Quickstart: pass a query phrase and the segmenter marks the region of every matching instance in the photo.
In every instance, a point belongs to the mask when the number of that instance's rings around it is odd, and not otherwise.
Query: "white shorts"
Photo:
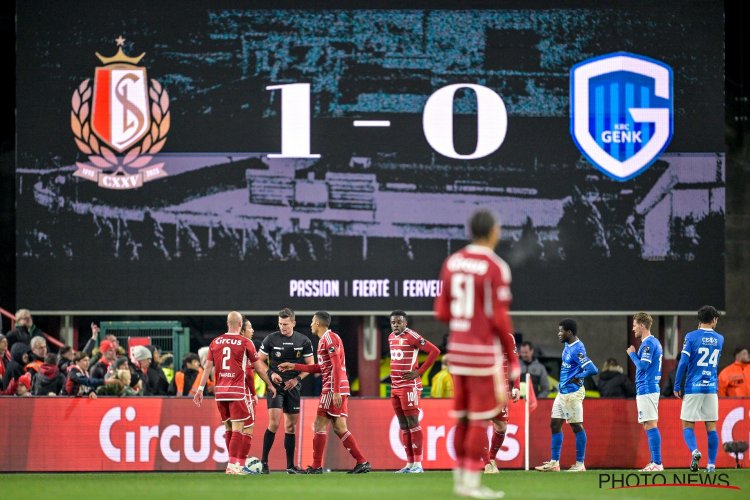
[[[659,392],[636,396],[638,415],[638,422],[641,423],[648,421],[658,420],[658,412]]]
[[[683,398],[680,416],[681,420],[693,422],[700,421],[718,421],[719,412],[718,409],[718,398],[717,394],[700,394],[684,394]]]
[[[554,401],[551,414],[552,418],[563,419],[570,423],[583,423],[583,401],[585,397],[585,390],[582,386],[578,391],[572,393],[564,394],[558,393]]]

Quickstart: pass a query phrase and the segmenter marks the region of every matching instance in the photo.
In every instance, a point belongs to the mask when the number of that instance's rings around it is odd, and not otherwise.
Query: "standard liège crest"
[[[164,147],[170,126],[169,98],[165,88],[155,79],[148,79],[145,67],[137,66],[146,53],[132,58],[123,52],[122,47],[125,41],[121,36],[117,38],[118,51],[113,57],[106,57],[96,53],[103,66],[96,67],[93,82],[89,79],[84,80],[72,94],[71,126],[78,149],[88,157],[88,162],[76,162],[78,168],[74,175],[97,183],[101,187],[111,189],[131,189],[141,187],[143,183],[167,176],[163,169],[165,163],[156,161],[156,155]]]

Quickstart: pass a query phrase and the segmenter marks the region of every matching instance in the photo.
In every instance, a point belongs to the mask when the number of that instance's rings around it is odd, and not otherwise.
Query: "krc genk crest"
[[[670,143],[673,133],[673,72],[668,65],[650,58],[625,52],[618,52],[589,59],[572,67],[570,89],[571,137],[581,152],[595,167],[608,176],[619,181],[626,181],[637,176],[657,160]]]
[[[148,80],[146,68],[138,65],[145,53],[135,57],[127,56],[122,50],[125,40],[121,37],[117,38],[118,51],[113,57],[103,57],[97,51],[96,55],[103,65],[95,68],[94,80],[85,79],[72,94],[71,126],[77,148],[88,158],[88,162],[77,162],[75,176],[96,182],[101,187],[111,189],[130,189],[142,187],[143,183],[167,176],[163,169],[164,163],[158,161],[156,155],[164,147],[170,126],[169,98],[165,88],[155,79]]]

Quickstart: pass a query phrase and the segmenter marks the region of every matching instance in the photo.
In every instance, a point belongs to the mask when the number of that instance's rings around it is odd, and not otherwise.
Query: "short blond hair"
[[[644,312],[637,312],[633,317],[633,321],[641,324],[650,330],[653,323],[653,318],[648,314]]]
[[[235,311],[233,311],[228,314],[227,318],[227,322],[230,327],[238,327],[242,325],[242,316],[239,312]]]

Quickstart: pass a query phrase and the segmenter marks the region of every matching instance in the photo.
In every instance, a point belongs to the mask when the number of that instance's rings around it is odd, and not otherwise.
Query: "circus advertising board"
[[[467,243],[466,221],[475,209],[490,208],[500,216],[503,237],[497,251],[512,268],[513,310],[688,311],[699,305],[687,293],[698,267],[714,279],[703,281],[701,302],[724,306],[725,159],[723,137],[723,9],[721,3],[634,2],[603,9],[594,1],[556,8],[551,2],[486,3],[486,8],[446,9],[415,2],[402,9],[296,9],[222,2],[212,6],[134,1],[103,7],[88,0],[71,5],[20,3],[17,7],[17,302],[37,311],[222,311],[234,306],[249,311],[275,311],[281,307],[348,312],[389,311],[395,307],[427,312],[442,286],[437,277],[442,259]],[[642,287],[644,276],[659,286]]]

